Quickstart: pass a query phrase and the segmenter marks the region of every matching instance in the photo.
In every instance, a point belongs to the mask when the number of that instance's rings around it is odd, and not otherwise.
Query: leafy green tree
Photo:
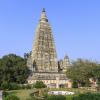
[[[5,81],[9,83],[12,82],[21,83],[19,84],[24,83],[25,83],[27,78],[29,74],[29,71],[26,65],[26,60],[23,58],[14,54],[8,54],[10,55],[3,56],[0,60],[0,83],[4,82]]]
[[[76,80],[76,81],[78,84],[79,87],[80,85],[83,86],[89,86],[90,85],[89,78],[99,79],[100,77],[100,65],[98,63],[87,60],[78,59],[77,61],[73,62],[71,67],[68,69],[66,73],[67,77],[71,78],[72,80]]]
[[[41,81],[36,81],[35,85],[34,83],[33,86],[35,88],[46,88],[47,86]]]

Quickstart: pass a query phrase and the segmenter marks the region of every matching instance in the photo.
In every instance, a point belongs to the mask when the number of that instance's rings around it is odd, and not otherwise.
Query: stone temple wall
[[[32,52],[28,54],[27,63],[27,65],[32,72],[53,72],[64,71],[62,72],[66,71],[66,69],[70,66],[69,57],[67,56],[64,57],[64,59],[59,61],[59,65],[58,66],[57,55],[55,45],[54,39],[53,36],[52,30],[47,18],[45,10],[43,9],[38,25],[36,29],[34,42],[33,45]]]
[[[27,65],[28,67],[31,71],[30,75],[27,80],[29,84],[32,84],[37,81],[40,80],[46,83],[46,85],[51,86],[54,84],[56,84],[57,89],[59,87],[57,86],[61,84],[65,85],[68,80],[64,71],[66,71],[66,70],[69,65],[69,59],[67,55],[64,59],[65,60],[61,60],[58,65],[57,55],[56,51],[55,44],[53,36],[52,30],[47,18],[46,14],[45,9],[43,9],[40,20],[39,21],[37,28],[36,27],[35,37],[32,50],[28,55],[27,53]]]
[[[48,19],[47,19],[45,10],[43,10],[41,16],[39,23],[36,30],[34,43],[32,51],[31,60],[32,58],[32,62],[33,64],[35,60],[36,63],[34,71],[35,70],[39,72],[57,72],[58,70],[57,61],[57,57],[56,50],[53,37],[52,32],[51,26],[49,24]]]

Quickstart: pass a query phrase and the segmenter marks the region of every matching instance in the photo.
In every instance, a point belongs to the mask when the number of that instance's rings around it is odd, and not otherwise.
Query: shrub
[[[3,97],[6,97],[10,94],[8,92],[4,91],[3,92]]]
[[[78,84],[77,81],[73,80],[72,88],[73,87],[74,88],[78,88]]]
[[[9,86],[9,90],[16,90],[20,89],[20,86],[18,84],[14,83],[10,83]]]
[[[4,100],[20,100],[17,96],[13,95],[8,95],[7,98],[6,96]]]
[[[1,89],[4,90],[10,89],[9,88],[9,83],[7,82],[3,82],[1,85]]]
[[[31,85],[26,85],[25,88],[27,89],[31,89]]]
[[[33,84],[33,88],[46,88],[47,86],[41,81],[37,81],[35,82],[37,83]]]
[[[21,89],[25,89],[27,87],[24,85],[20,85],[20,86]]]
[[[62,95],[50,95],[52,96],[48,96],[45,100],[66,100],[66,97]]]
[[[4,82],[1,84],[1,89],[4,90],[17,90],[21,88],[22,87],[18,84],[16,83],[12,83]]]
[[[86,94],[81,94],[78,96],[74,96],[72,100],[100,100],[100,94],[98,93],[84,93]]]
[[[40,99],[33,97],[32,98],[28,98],[25,100],[40,100]],[[42,98],[41,100],[43,100]]]

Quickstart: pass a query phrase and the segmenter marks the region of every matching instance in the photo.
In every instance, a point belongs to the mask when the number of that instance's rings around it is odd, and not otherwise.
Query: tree
[[[3,56],[0,60],[0,83],[3,83],[5,81],[9,83],[12,82],[21,83],[25,83],[27,78],[29,74],[29,71],[26,65],[26,60],[21,57],[14,54],[11,54]]]
[[[90,81],[89,83],[89,78],[94,78],[99,79],[100,77],[100,65],[95,62],[94,62],[87,60],[78,59],[77,61],[73,62],[71,67],[68,69],[66,73],[67,77],[71,78],[73,80],[77,81],[78,85],[85,86],[89,86],[90,84],[89,85]]]
[[[36,81],[35,85],[34,83],[33,86],[35,88],[46,88],[47,86],[41,81]]]

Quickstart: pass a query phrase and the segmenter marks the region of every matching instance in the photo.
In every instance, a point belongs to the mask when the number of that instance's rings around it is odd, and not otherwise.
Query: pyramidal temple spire
[[[45,8],[43,8],[41,16],[40,21],[47,21],[48,23],[48,20],[46,14]]]
[[[67,65],[68,60],[68,56],[65,57],[64,60],[62,60],[58,62],[57,57],[56,49],[54,40],[53,35],[52,28],[48,21],[46,14],[46,12],[44,8],[43,8],[42,12],[40,13],[42,13],[36,29],[35,34],[34,42],[32,50],[29,54],[26,55],[27,61],[27,67],[28,67],[30,71],[29,71],[30,73],[28,74],[30,74],[27,80],[28,84],[35,84],[37,80],[38,81],[42,80],[41,81],[45,84],[46,84],[47,88],[59,88],[63,86],[65,88],[71,88],[72,86],[72,82],[71,80],[67,78],[66,73],[68,67],[71,67]]]
[[[38,24],[37,29],[36,27],[35,38],[34,43],[32,51],[32,56],[31,54],[32,58],[32,64],[35,60],[36,64],[36,66],[35,70],[37,70],[39,72],[51,72],[49,71],[54,72],[58,72],[57,60],[57,56],[56,51],[55,44],[53,36],[52,30],[47,18],[45,9],[43,9],[42,12],[41,16],[40,21]]]

